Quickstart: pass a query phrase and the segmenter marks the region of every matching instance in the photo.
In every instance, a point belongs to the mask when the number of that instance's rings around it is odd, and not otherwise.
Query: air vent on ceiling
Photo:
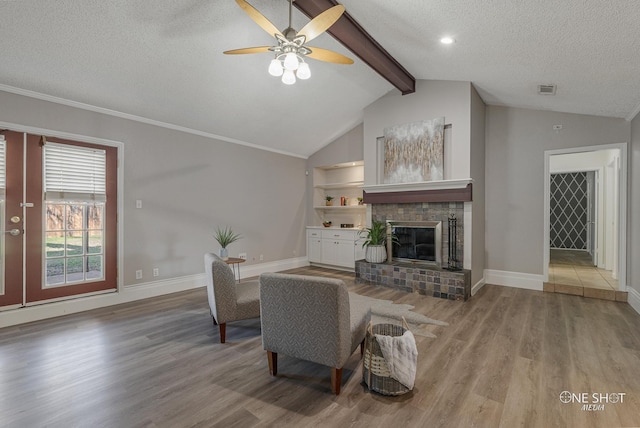
[[[538,94],[543,95],[555,95],[556,91],[556,85],[538,85]]]

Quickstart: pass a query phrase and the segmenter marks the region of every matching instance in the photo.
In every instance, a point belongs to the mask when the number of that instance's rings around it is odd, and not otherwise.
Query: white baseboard
[[[640,314],[640,292],[637,290],[629,286],[627,286],[626,290],[628,293],[628,297],[627,295],[629,305],[638,313]]]
[[[243,279],[258,276],[263,273],[272,272],[277,272],[292,269],[308,266],[309,265],[307,257],[297,257],[299,258],[294,258],[282,260],[251,265],[246,266],[240,265],[240,277]]]
[[[0,328],[86,311],[134,301],[189,290],[205,286],[205,274],[201,273],[182,277],[123,286],[119,292],[115,292],[42,303],[0,311]],[[253,265],[241,268],[241,277],[245,278],[258,275],[262,273],[280,271],[309,265],[306,257],[290,259]]]
[[[484,269],[484,279],[487,284],[492,284],[511,287],[542,291],[543,289],[543,275],[530,274],[524,273]]]
[[[486,283],[485,278],[481,278],[476,284],[472,286],[471,292],[471,296],[474,296]]]

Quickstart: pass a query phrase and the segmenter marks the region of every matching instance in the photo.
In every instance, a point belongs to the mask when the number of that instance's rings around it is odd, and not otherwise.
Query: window
[[[104,241],[105,233],[104,208],[106,200],[106,155],[104,150],[46,142],[44,147],[45,243],[44,273],[46,287],[67,285],[100,280],[104,280]]]

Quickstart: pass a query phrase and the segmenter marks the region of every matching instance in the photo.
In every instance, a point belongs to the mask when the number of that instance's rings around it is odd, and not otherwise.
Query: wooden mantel
[[[368,185],[363,186],[363,202],[369,204],[392,203],[440,202],[472,202],[472,179],[457,179],[455,180],[442,180],[429,182],[390,184]]]

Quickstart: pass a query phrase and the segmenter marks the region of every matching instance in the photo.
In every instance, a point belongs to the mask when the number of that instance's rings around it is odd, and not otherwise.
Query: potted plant
[[[325,198],[326,202],[326,206],[332,206],[333,204],[332,200],[335,198],[331,196],[326,196]]]
[[[363,205],[363,198],[361,197],[357,197],[358,205]]]
[[[219,255],[222,260],[228,260],[228,253],[227,246],[243,237],[239,234],[235,234],[230,227],[226,227],[223,229],[217,227],[214,236],[214,237],[221,247],[219,251]]]
[[[385,222],[377,221],[373,220],[370,228],[366,228],[360,233],[365,235],[365,240],[362,247],[366,246],[365,255],[365,260],[370,263],[383,263],[387,258],[386,244],[388,235],[387,232],[387,226]],[[391,235],[392,241],[397,242],[397,237]]]

